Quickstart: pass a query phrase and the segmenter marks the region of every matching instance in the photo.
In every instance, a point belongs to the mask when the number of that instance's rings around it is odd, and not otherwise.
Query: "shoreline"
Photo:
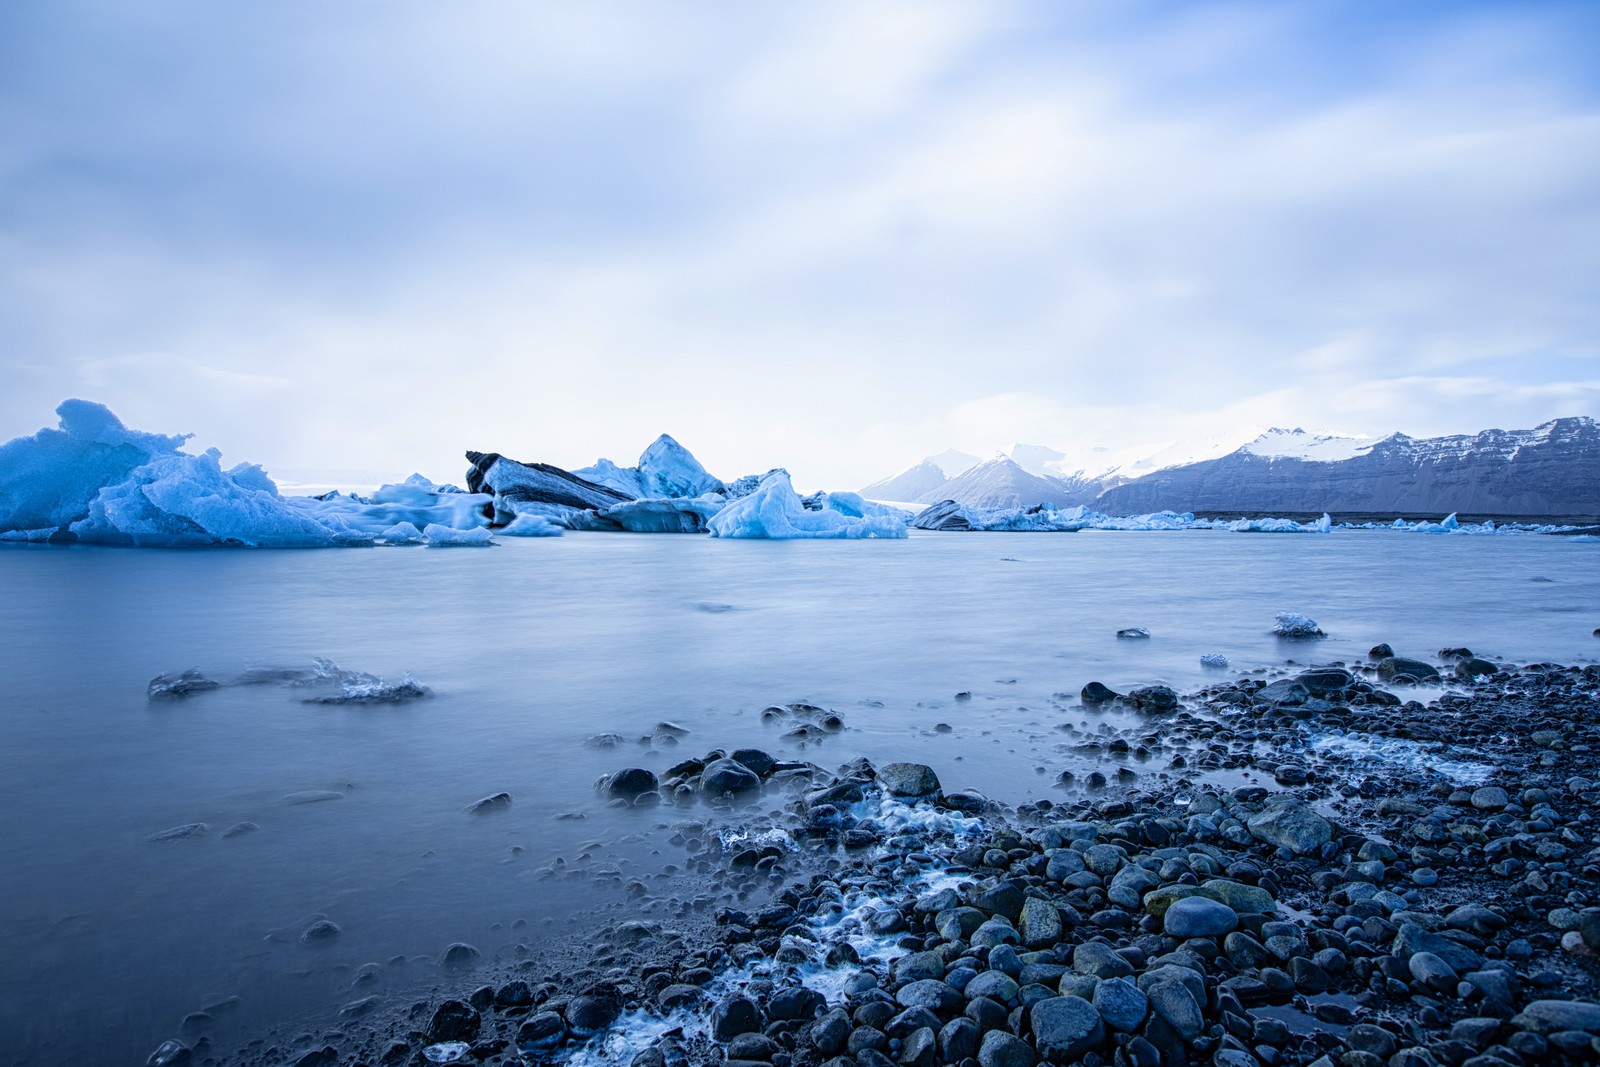
[[[931,768],[853,760],[834,771],[774,761],[745,820],[747,840],[706,838],[698,862],[708,891],[668,921],[644,916],[611,925],[607,947],[585,959],[544,954],[521,975],[461,975],[454,992],[401,1009],[385,1006],[294,1049],[259,1048],[224,1059],[231,1064],[621,1063],[665,1067],[724,1059],[783,1067],[954,1063],[1022,1067],[1045,1061],[1146,1065],[1190,1063],[1420,1067],[1589,1061],[1600,1055],[1600,817],[1600,667],[1529,666],[1488,672],[1421,705],[1364,664],[1220,683],[1185,696],[1133,692],[1148,728],[1084,736],[1103,752],[1110,783],[1070,782],[1062,800],[1005,808],[973,794],[940,794]],[[713,770],[679,766],[676,800],[687,802]],[[673,814],[671,774],[661,788],[628,793]],[[1113,768],[1137,771],[1121,792]]]

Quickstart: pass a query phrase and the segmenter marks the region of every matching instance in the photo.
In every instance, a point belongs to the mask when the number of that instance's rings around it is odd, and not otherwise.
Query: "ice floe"
[[[758,539],[903,538],[908,535],[904,514],[897,509],[869,502],[854,493],[822,493],[803,501],[793,488],[787,473],[779,470],[765,476],[755,491],[728,504],[707,521],[707,530],[713,537]]]

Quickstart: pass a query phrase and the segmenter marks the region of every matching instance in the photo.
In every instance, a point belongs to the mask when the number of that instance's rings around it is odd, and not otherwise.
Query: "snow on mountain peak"
[[[1348,436],[1329,433],[1310,433],[1299,427],[1292,429],[1272,428],[1245,444],[1240,451],[1270,459],[1296,459],[1313,462],[1338,462],[1368,453],[1377,442],[1375,438],[1363,436]]]

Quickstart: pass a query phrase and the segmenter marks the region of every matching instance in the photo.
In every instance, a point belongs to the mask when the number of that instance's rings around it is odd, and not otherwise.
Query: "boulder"
[[[892,796],[911,798],[925,797],[939,792],[941,785],[936,773],[926,765],[911,763],[898,762],[885,765],[878,770],[878,782],[883,791]]]
[[[1091,1002],[1075,996],[1059,996],[1039,1001],[1030,1008],[1030,1023],[1037,1052],[1042,1058],[1051,1063],[1063,1064],[1075,1061],[1102,1042],[1105,1037],[1105,1027],[1101,1014]]]
[[[1293,796],[1281,795],[1273,798],[1262,811],[1249,817],[1246,826],[1250,834],[1258,840],[1302,855],[1317,851],[1332,840],[1333,830],[1331,823]]]
[[[700,792],[707,797],[717,797],[725,795],[742,796],[758,792],[762,786],[759,776],[743,764],[730,758],[721,758],[713,761],[706,766],[701,775]]]

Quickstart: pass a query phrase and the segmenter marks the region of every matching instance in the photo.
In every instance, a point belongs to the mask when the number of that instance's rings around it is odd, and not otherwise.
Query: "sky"
[[[140,430],[186,433],[292,483],[376,483],[413,472],[459,482],[467,448],[576,467],[604,456],[629,464],[658,433],[672,433],[723,478],[785,465],[803,488],[855,488],[951,447],[982,456],[1024,440],[1064,450],[1161,444],[1256,423],[1352,433],[1436,435],[1600,412],[1600,4],[1270,1],[1250,3],[802,0],[780,3],[325,0],[15,0],[0,6],[0,440],[54,424],[53,407],[69,395],[102,401]]]

